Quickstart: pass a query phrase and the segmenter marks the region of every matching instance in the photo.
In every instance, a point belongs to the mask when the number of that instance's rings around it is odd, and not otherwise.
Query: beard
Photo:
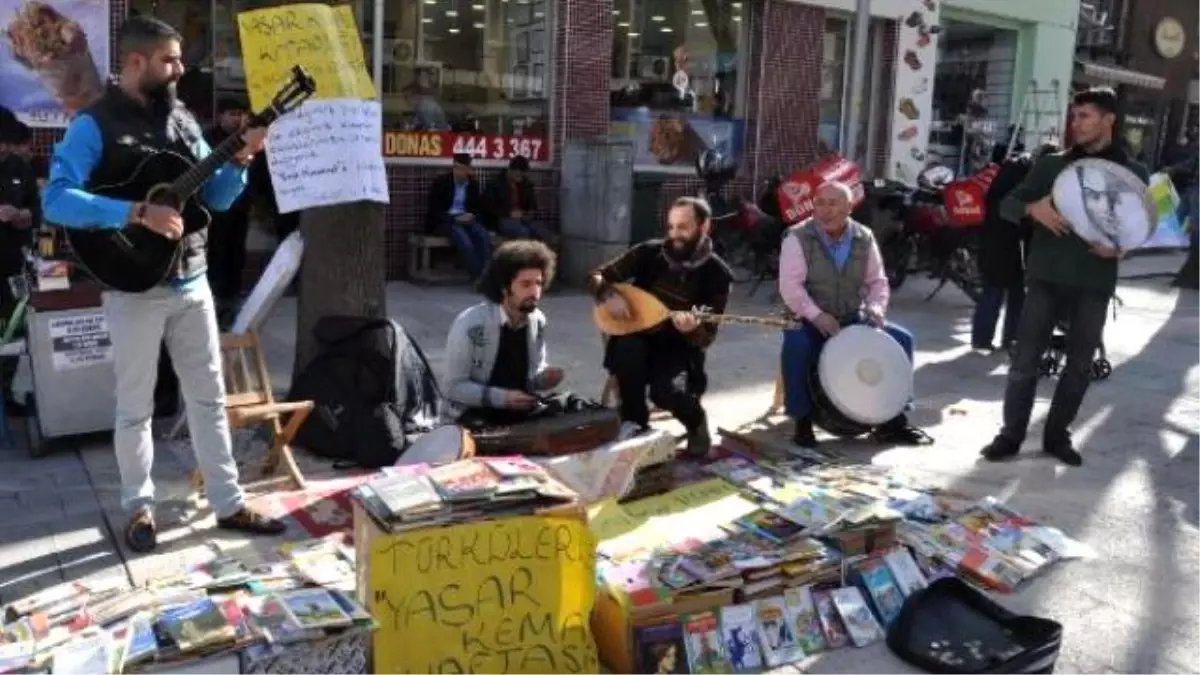
[[[675,239],[668,239],[665,251],[669,257],[678,262],[684,262],[690,260],[696,252],[700,244],[701,236],[697,236],[692,238],[679,240]]]
[[[517,308],[520,312],[527,315],[532,313],[537,309],[538,301],[532,298],[529,298],[518,303]]]
[[[169,80],[164,82],[143,83],[140,88],[154,112],[161,115],[169,114],[176,104],[177,98],[176,80]]]

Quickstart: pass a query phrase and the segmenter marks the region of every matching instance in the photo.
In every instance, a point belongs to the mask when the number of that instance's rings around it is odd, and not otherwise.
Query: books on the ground
[[[732,672],[732,668],[725,651],[717,615],[710,610],[682,617],[683,632],[689,668],[688,672],[697,675],[706,675]]]
[[[880,558],[872,558],[859,563],[856,567],[861,587],[875,610],[875,613],[883,625],[889,625],[899,614],[904,600],[904,596],[895,582],[890,571],[884,560]]]
[[[520,455],[504,457],[488,457],[481,460],[501,479],[508,480],[526,477],[541,479],[546,476],[546,470],[541,466]]]
[[[158,650],[158,646],[153,629],[154,615],[150,612],[137,612],[130,620],[126,628],[123,655],[121,667],[123,671],[129,666],[139,664],[153,659]]]
[[[679,674],[688,673],[688,662],[681,624],[673,622],[664,624],[641,626],[635,629],[634,637],[637,672],[652,674]]]
[[[301,589],[280,595],[284,608],[299,626],[304,629],[346,626],[352,623],[351,617],[332,596],[330,592],[324,589]]]
[[[367,487],[374,491],[382,503],[389,517],[403,519],[422,516],[435,512],[445,507],[441,496],[429,478],[423,475],[387,475],[370,482]]]
[[[797,641],[806,655],[810,655],[824,650],[826,644],[817,612],[812,596],[812,587],[807,585],[787,589],[784,593],[785,605],[795,627]]]
[[[755,532],[778,543],[784,543],[799,535],[805,530],[804,526],[770,509],[763,508],[755,511],[735,521],[737,525],[749,531]]]
[[[928,583],[907,548],[900,546],[884,554],[884,561],[891,572],[896,584],[906,598],[917,591],[927,587]]]
[[[764,664],[758,625],[755,612],[755,606],[751,603],[722,607],[720,620],[726,651],[733,669],[738,673],[757,672],[763,668]]]
[[[803,659],[805,655],[796,638],[795,628],[789,620],[783,595],[776,596],[756,600],[756,613],[766,661],[769,666],[776,667]]]
[[[113,647],[110,635],[105,631],[94,629],[78,636],[53,650],[50,656],[54,675],[92,675],[98,673],[108,673],[111,668],[110,651]]]
[[[830,650],[835,650],[846,646],[849,641],[846,627],[839,614],[831,596],[830,591],[822,589],[813,589],[812,593],[813,601],[816,607],[823,635]]]
[[[450,502],[459,502],[486,499],[495,493],[499,484],[499,477],[484,463],[477,460],[464,460],[432,468],[427,475],[444,499]]]
[[[859,588],[852,586],[833,589],[830,594],[834,604],[845,625],[847,631],[854,645],[858,647],[863,647],[874,643],[884,637],[884,631],[869,608]]]
[[[237,635],[237,627],[229,622],[222,607],[210,597],[194,602],[165,609],[160,614],[157,624],[178,650],[184,654],[213,645],[235,640]]]
[[[355,625],[370,625],[374,624],[374,620],[371,614],[365,610],[351,594],[340,590],[329,590],[330,594],[341,608],[350,618]]]

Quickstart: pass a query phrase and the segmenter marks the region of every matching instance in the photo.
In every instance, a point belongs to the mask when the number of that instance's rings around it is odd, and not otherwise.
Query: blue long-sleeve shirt
[[[55,145],[48,180],[42,194],[43,216],[46,221],[69,228],[84,229],[117,229],[129,222],[133,202],[91,194],[85,188],[90,175],[102,157],[103,141],[98,125],[90,115],[80,113],[69,125],[62,140]],[[214,211],[226,211],[240,195],[246,186],[246,172],[244,168],[233,164],[225,164],[201,188],[200,199]],[[202,137],[198,136],[190,149],[200,161],[211,153],[211,149]],[[188,282],[198,276],[181,281]]]

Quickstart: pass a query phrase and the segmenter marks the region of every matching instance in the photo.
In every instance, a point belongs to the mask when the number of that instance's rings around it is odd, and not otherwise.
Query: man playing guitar
[[[182,215],[169,206],[104,198],[88,190],[125,181],[144,159],[164,149],[201,160],[211,152],[195,119],[176,98],[175,87],[183,72],[180,34],[168,24],[148,16],[129,18],[119,30],[120,81],[74,118],[54,153],[43,201],[45,220],[70,228],[118,229],[134,223],[171,240],[181,240],[182,254],[167,281],[143,293],[105,292],[104,305],[112,340],[117,387],[114,444],[122,482],[121,500],[131,517],[124,536],[132,551],[149,552],[157,543],[153,506],[151,422],[159,345],[165,340],[182,386],[195,454],[220,528],[260,534],[281,534],[286,526],[247,509],[238,478],[226,415],[218,331],[213,296],[205,276],[207,231],[202,229],[185,236]],[[246,130],[243,150],[204,185],[200,197],[213,210],[224,211],[244,191],[246,166],[264,143],[266,128]]]

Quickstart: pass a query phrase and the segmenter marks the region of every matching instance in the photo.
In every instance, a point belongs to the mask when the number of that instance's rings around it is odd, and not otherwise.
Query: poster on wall
[[[104,313],[98,313],[51,319],[48,325],[48,330],[52,345],[52,363],[56,371],[70,370],[92,366],[112,361],[112,344]]]
[[[742,121],[695,113],[656,111],[644,108],[613,108],[611,113],[610,134],[630,139],[635,145],[635,166],[640,169],[668,167],[691,167],[705,150],[713,149],[726,156],[736,157],[740,156],[744,126]]]
[[[936,66],[939,25],[939,3],[928,0],[909,0],[905,3],[907,12],[899,21],[894,88],[895,94],[890,115],[891,122],[887,173],[889,178],[913,186],[919,174],[926,167],[932,112],[933,80]]]
[[[11,110],[30,127],[64,127],[73,115],[102,94],[110,61],[110,5],[108,0],[0,0],[0,105]]]

